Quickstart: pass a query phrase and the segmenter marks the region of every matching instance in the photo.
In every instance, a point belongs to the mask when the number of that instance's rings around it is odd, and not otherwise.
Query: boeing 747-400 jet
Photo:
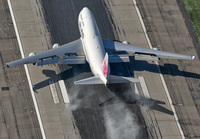
[[[29,57],[11,62],[7,63],[7,67],[10,67],[18,65],[28,64],[33,63],[31,64],[36,64],[39,66],[50,64],[60,63],[65,64],[83,64],[87,61],[94,76],[89,78],[88,78],[73,82],[76,84],[103,84],[107,85],[111,83],[121,83],[134,82],[138,82],[138,79],[130,77],[126,77],[110,75],[110,67],[109,63],[124,62],[129,62],[129,57],[127,54],[121,55],[113,54],[115,55],[108,55],[107,50],[120,51],[131,52],[134,54],[136,61],[137,59],[144,60],[150,60],[155,61],[160,59],[160,58],[181,59],[193,60],[195,56],[189,56],[171,53],[160,51],[157,49],[148,49],[131,45],[127,43],[122,43],[114,41],[101,38],[98,28],[92,13],[89,9],[85,7],[80,13],[78,19],[78,25],[81,36],[81,38],[77,40],[67,44],[61,46],[58,44],[54,44],[52,49],[42,53],[36,55],[35,53],[29,53]],[[83,51],[85,55],[77,55],[77,51]]]

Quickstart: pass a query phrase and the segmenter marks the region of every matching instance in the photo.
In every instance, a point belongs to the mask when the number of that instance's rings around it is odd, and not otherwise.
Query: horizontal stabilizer
[[[109,78],[109,82],[110,84],[119,83],[124,83],[135,82],[139,82],[139,79],[135,78],[127,77],[120,76],[110,75]]]
[[[91,77],[77,81],[74,82],[74,84],[86,85],[87,84],[104,84],[102,80],[98,77],[94,77],[96,76],[92,77]]]
[[[123,83],[135,82],[139,82],[139,79],[136,78],[126,77],[111,75],[109,75],[109,80],[108,84],[112,84]],[[91,77],[77,81],[74,82],[74,84],[79,85],[96,84],[104,84],[102,80],[98,77],[94,77],[96,76],[92,77]]]

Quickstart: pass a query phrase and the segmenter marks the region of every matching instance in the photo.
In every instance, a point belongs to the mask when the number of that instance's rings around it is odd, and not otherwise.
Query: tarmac
[[[2,22],[0,31],[1,35],[0,43],[1,61],[0,70],[2,86],[0,95],[1,103],[1,110],[0,137],[5,138],[82,138],[100,138],[171,138],[196,138],[200,137],[199,132],[199,84],[199,59],[194,45],[194,41],[186,26],[189,21],[184,19],[182,15],[184,10],[179,0],[171,2],[167,1],[150,0],[146,1],[137,1],[138,5],[134,5],[133,0],[119,1],[121,0],[69,1],[62,0],[56,1],[42,1],[22,0],[20,1],[11,1],[18,32],[22,43],[23,51],[26,57],[32,52],[40,53],[51,48],[54,43],[64,44],[77,39],[80,37],[77,20],[80,10],[86,6],[93,12],[95,18],[101,34],[103,38],[122,41],[127,40],[134,45],[149,48],[147,39],[136,9],[138,7],[146,28],[148,36],[153,47],[157,47],[161,50],[196,56],[195,61],[169,60],[161,60],[158,66],[153,62],[138,61],[131,57],[131,63],[117,64],[111,64],[111,73],[116,75],[129,76],[134,76],[140,78],[140,83],[134,84],[109,85],[109,89],[102,85],[77,86],[72,83],[77,80],[93,76],[88,65],[51,65],[40,67],[29,65],[26,73],[23,66],[8,68],[5,67],[5,63],[18,59],[21,57],[8,7],[6,1],[0,1],[2,4],[0,17]],[[36,99],[37,105],[33,102],[31,95],[32,91]],[[65,95],[63,95],[63,79],[65,83],[66,91]],[[166,82],[162,82],[162,75],[158,72],[160,68]],[[170,97],[166,94],[168,89]],[[27,71],[31,75],[27,77]],[[31,92],[28,84],[31,84]],[[175,118],[177,113],[178,120]],[[179,123],[181,128],[177,127]],[[38,119],[42,121],[38,123]],[[37,109],[39,113],[38,117]]]
[[[23,66],[20,66],[12,68],[7,68],[5,64],[6,62],[21,58],[18,45],[15,33],[7,2],[3,0],[0,0],[0,29],[0,57],[1,61],[0,64],[0,88],[1,86],[0,95],[0,139],[13,138],[17,139],[26,138],[41,138],[41,134],[40,129],[34,107],[32,98],[30,92],[24,68]]]
[[[199,67],[199,45],[195,41],[197,37],[194,35],[194,31],[191,25],[191,22],[182,1],[179,0],[175,1],[157,1],[152,0],[148,1],[139,2],[140,11],[143,13],[143,18],[146,23],[145,25],[148,29],[148,33],[151,39],[152,44],[162,50],[191,55],[195,55],[195,59],[193,61],[171,60],[163,60],[159,62],[160,67],[168,88],[174,106],[176,110],[181,127],[186,138],[200,138],[200,129],[199,104],[199,74],[200,76]]]

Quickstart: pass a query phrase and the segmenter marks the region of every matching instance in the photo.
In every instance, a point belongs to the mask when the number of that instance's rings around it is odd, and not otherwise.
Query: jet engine
[[[54,48],[52,49],[60,47],[60,44],[56,43],[55,43],[52,48]]]
[[[159,51],[159,48],[155,47],[154,46],[153,50]]]
[[[124,44],[130,45],[130,42],[126,41],[123,41]]]
[[[37,55],[33,52],[32,51],[29,55],[29,57]]]

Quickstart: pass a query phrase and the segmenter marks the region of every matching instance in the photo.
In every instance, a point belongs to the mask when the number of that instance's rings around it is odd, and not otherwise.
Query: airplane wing
[[[158,57],[159,58],[176,59],[181,59],[192,60],[196,57],[192,56],[190,56],[178,54],[166,52],[157,50],[149,49],[144,48],[135,46],[122,43],[114,41],[103,39],[102,40],[103,44],[105,48],[105,49],[109,49],[117,51],[121,51],[132,52],[135,54],[152,55],[154,55]]]
[[[85,63],[85,56],[68,56],[67,54],[77,53],[78,51],[82,51],[83,47],[82,48],[82,43],[80,39],[77,40],[67,44],[65,44],[56,48],[46,51],[42,53],[25,58],[11,62],[7,63],[7,67],[10,67],[18,65],[28,64],[32,63],[36,64],[36,62],[38,66],[49,64],[60,63],[58,62],[65,64],[80,64]]]

